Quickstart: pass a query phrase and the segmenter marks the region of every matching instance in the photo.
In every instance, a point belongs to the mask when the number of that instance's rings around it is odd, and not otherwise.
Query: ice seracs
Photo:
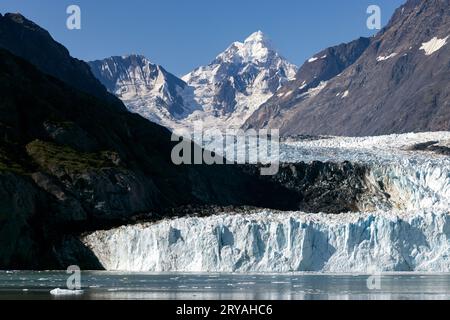
[[[420,48],[421,51],[422,49],[425,53],[425,55],[431,55],[442,48],[444,46],[447,44],[447,39],[450,37],[448,36],[440,40],[438,37],[434,37],[430,40],[427,42],[422,43],[422,45]]]
[[[333,214],[294,212],[282,212],[265,209],[252,210],[246,214],[230,212],[208,217],[187,217],[126,226],[106,231],[97,231],[82,237],[82,242],[88,246],[107,270],[145,271],[232,272],[280,272],[303,271],[335,272],[415,271],[424,272],[450,272],[450,157],[410,150],[410,146],[431,141],[449,141],[450,132],[433,132],[371,137],[321,137],[301,139],[286,142],[281,147],[280,162],[349,161],[364,164],[367,168],[364,188],[381,188],[389,194],[388,203],[376,203],[364,212]]]
[[[368,214],[357,213],[343,215],[307,214],[299,212],[273,212],[269,210],[261,210],[247,215],[237,214],[225,214],[203,218],[183,218],[167,220],[152,224],[139,224],[106,231],[97,231],[81,239],[95,254],[105,269],[122,271],[189,272],[290,272],[301,271],[334,272],[415,271],[450,272],[450,218],[449,211],[400,214],[379,212]]]

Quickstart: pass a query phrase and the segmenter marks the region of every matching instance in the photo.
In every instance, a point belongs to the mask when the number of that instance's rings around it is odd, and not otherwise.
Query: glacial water
[[[368,287],[368,275],[344,274],[295,273],[289,274],[234,274],[156,273],[81,272],[82,295],[51,295],[50,291],[55,288],[65,288],[68,275],[64,272],[39,272],[27,271],[9,272],[1,271],[0,276],[0,299],[88,299],[92,300],[129,299],[145,299],[149,300],[170,299],[208,300],[217,299],[244,300],[275,300],[279,299],[290,300],[340,300],[423,299],[450,299],[450,274],[414,273],[392,273],[379,275],[380,278],[370,278]]]

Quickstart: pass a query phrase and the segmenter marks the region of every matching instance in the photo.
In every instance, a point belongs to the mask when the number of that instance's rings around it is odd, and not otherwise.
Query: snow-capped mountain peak
[[[190,108],[195,107],[195,104],[186,101],[183,93],[187,86],[182,80],[168,72],[162,67],[152,63],[149,59],[142,55],[130,54],[131,55],[115,56],[102,60],[94,61],[89,63],[94,74],[105,86],[110,92],[122,99],[130,111],[136,112],[147,118],[158,123],[165,124],[165,119],[180,118],[184,117],[192,111]]]
[[[250,35],[247,39],[244,40],[244,43],[250,43],[252,42],[263,43],[268,41],[268,39],[266,36],[262,31],[258,30]]]
[[[196,101],[202,106],[207,116],[196,114],[196,119],[212,118],[223,127],[239,127],[259,106],[270,98],[274,93],[278,89],[289,80],[293,79],[297,71],[297,67],[287,61],[274,50],[272,44],[261,31],[257,31],[241,42],[234,42],[223,52],[216,57],[209,65],[200,67],[182,78],[188,85],[194,88]]]
[[[273,55],[277,55],[273,46],[271,42],[265,35],[262,31],[257,31],[252,34],[242,42],[235,42],[230,45],[223,53],[219,54],[216,58],[216,62],[235,62],[239,63],[258,62],[264,62],[269,59],[271,54]]]
[[[180,79],[169,73],[160,66],[153,64],[145,57],[138,55],[131,55],[119,57],[113,57],[103,60],[90,63],[93,72],[110,91],[120,97],[131,111],[136,112],[149,119],[173,129],[182,129],[192,127],[193,122],[200,120],[220,128],[239,128],[257,108],[266,101],[284,84],[295,77],[298,68],[281,57],[271,44],[269,40],[261,31],[257,31],[241,42],[234,42],[209,64],[198,68]]]

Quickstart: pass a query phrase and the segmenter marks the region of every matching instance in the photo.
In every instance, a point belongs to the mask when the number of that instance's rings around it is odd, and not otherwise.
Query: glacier
[[[297,212],[275,212],[263,210],[249,215],[235,214],[226,214],[204,218],[188,217],[154,223],[126,226],[108,231],[98,231],[86,236],[82,240],[94,252],[105,269],[125,271],[184,272],[297,272],[304,271],[327,272],[352,272],[425,271],[450,272],[450,217],[448,211],[434,212],[421,212],[402,214],[380,212],[368,214],[356,213],[347,214],[343,217],[338,215],[308,214]]]
[[[449,146],[450,132],[420,133],[360,138],[333,137],[297,138],[283,142],[280,148],[280,162],[287,163],[322,161],[358,163],[366,167],[363,187],[368,196],[358,199],[358,211],[335,214],[296,212],[284,212],[266,209],[254,209],[245,213],[230,211],[207,217],[190,216],[124,226],[108,230],[102,230],[83,235],[80,239],[97,257],[105,269],[122,271],[187,272],[303,272],[364,273],[402,271],[433,272],[450,272],[450,157],[433,152],[412,150],[412,146],[429,142],[442,146]],[[377,193],[384,197],[374,197]]]

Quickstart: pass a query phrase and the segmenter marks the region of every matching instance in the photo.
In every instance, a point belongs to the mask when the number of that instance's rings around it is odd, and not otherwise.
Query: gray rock
[[[378,35],[371,39],[370,44],[358,58],[359,50],[349,50],[348,66],[339,74],[330,78],[327,82],[302,95],[292,94],[284,99],[271,100],[254,113],[244,126],[246,128],[278,128],[284,136],[303,134],[360,136],[412,132],[450,130],[450,86],[448,85],[450,77],[450,4],[449,0],[410,0],[397,10],[389,23]],[[447,38],[447,44],[438,50],[428,55],[422,46],[435,38],[443,40]],[[326,70],[333,70],[332,66],[318,54],[318,60],[306,63],[302,70],[307,70],[315,65],[324,64]],[[281,91],[282,94],[292,86],[298,86],[299,82],[294,82]],[[328,78],[320,75],[324,81]]]

